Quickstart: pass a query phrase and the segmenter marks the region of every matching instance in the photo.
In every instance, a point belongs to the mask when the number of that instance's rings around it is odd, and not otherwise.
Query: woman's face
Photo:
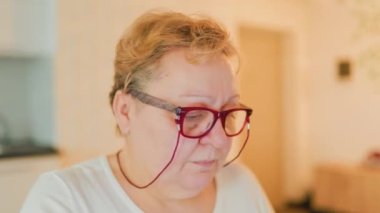
[[[216,56],[204,62],[193,64],[186,59],[184,50],[175,50],[164,56],[155,70],[160,73],[158,78],[148,83],[144,92],[181,107],[200,106],[220,111],[236,107],[239,102],[239,98],[232,69],[228,61],[223,56]],[[211,183],[217,170],[223,166],[226,157],[231,147],[232,139],[226,136],[219,119],[209,134],[199,139],[192,139],[181,136],[175,158],[171,164],[153,185],[177,192],[183,196],[194,196]],[[133,157],[146,178],[142,185],[156,176],[171,158],[177,139],[178,131],[174,114],[169,112],[140,102],[136,99],[132,99],[134,103],[131,108],[130,119],[129,152]]]

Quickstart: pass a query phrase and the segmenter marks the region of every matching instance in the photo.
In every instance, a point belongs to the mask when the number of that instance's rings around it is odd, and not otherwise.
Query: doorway
[[[244,26],[239,27],[240,50],[241,56],[240,79],[241,99],[243,103],[253,108],[253,113],[251,119],[251,132],[252,136],[245,150],[242,155],[243,162],[253,171],[260,182],[273,206],[278,207],[282,205],[284,199],[283,194],[283,169],[284,165],[283,160],[283,146],[284,142],[283,137],[283,87],[282,83],[283,75],[284,34],[268,30]]]

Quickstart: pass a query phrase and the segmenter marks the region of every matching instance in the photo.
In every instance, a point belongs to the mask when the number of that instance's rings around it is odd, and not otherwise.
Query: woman
[[[272,212],[271,207],[253,175],[245,168],[235,163],[225,166],[238,156],[227,159],[232,143],[233,137],[243,133],[247,135],[244,142],[248,141],[250,109],[239,103],[239,94],[236,87],[233,59],[237,56],[225,30],[211,19],[190,17],[179,13],[169,12],[151,13],[141,16],[119,41],[116,52],[114,84],[109,97],[120,135],[125,138],[125,144],[120,151],[115,154],[89,161],[61,171],[53,171],[41,176],[31,191],[23,207],[22,212],[252,212]]]

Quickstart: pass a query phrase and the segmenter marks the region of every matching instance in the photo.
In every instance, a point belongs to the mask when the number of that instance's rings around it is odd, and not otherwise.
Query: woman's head
[[[199,138],[190,138],[179,134],[179,126],[176,122],[178,115],[163,109],[162,104],[155,104],[137,97],[134,91],[155,97],[174,107],[204,107],[219,115],[217,112],[238,108],[239,104],[239,95],[236,87],[234,70],[230,60],[236,53],[229,39],[226,31],[215,22],[210,19],[202,18],[194,18],[178,13],[166,12],[164,13],[148,13],[139,18],[129,30],[121,39],[117,47],[117,53],[115,63],[115,82],[110,95],[111,102],[120,132],[127,139],[124,158],[124,162],[131,179],[138,185],[144,185],[153,179],[167,164],[173,153],[177,150],[174,160],[154,185],[172,196],[187,197],[198,193],[208,185],[213,178],[217,170],[222,167],[231,146],[232,139],[227,134],[219,116],[217,121],[207,134]],[[206,124],[203,128],[210,128]],[[175,148],[178,143],[178,149]]]

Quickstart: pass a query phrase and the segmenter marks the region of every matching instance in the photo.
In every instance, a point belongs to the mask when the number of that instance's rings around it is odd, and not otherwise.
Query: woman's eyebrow
[[[234,107],[240,105],[239,99],[240,101],[240,95],[238,94],[234,94],[236,95],[231,96],[228,101],[223,104],[222,108],[231,107],[232,104],[233,106]]]
[[[193,98],[198,99],[196,103],[195,103],[196,105],[205,106],[205,107],[211,105],[215,104],[215,101],[214,97],[206,95],[192,94],[184,94],[179,97],[189,98]],[[235,94],[231,96],[226,102],[222,103],[222,108],[224,108],[228,106],[229,105],[239,105],[240,96],[239,94]]]
[[[235,99],[240,100],[240,94],[236,94],[232,96],[231,96],[228,101],[229,102],[231,102],[235,100]]]
[[[183,94],[181,95],[180,96],[180,97],[193,98],[197,98],[204,99],[213,100],[214,98],[215,97],[206,95],[192,94]],[[240,95],[239,94],[235,94],[233,95],[229,98],[227,102],[229,102],[235,99],[240,99]]]

